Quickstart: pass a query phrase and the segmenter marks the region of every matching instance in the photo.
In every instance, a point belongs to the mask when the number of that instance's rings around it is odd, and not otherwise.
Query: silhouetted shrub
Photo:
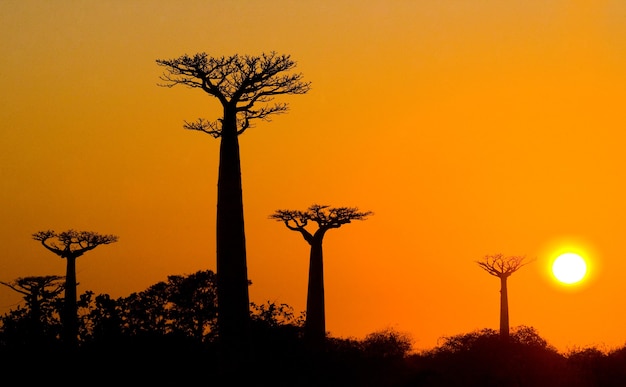
[[[519,326],[512,329],[508,340],[503,340],[496,330],[485,329],[442,338],[438,346],[428,351],[411,354],[411,341],[408,335],[389,329],[373,332],[361,339],[327,336],[324,352],[313,352],[305,345],[302,314],[296,316],[290,305],[267,302],[263,304],[251,304],[251,346],[243,361],[233,372],[244,374],[247,385],[285,387],[349,386],[378,387],[491,387],[622,387],[626,385],[626,346],[606,353],[595,348],[575,349],[564,355],[556,350],[531,327]],[[0,363],[11,372],[27,375],[30,384],[45,383],[65,376],[105,384],[163,384],[186,385],[201,379],[214,386],[231,386],[231,373],[222,371],[219,343],[215,338],[216,304],[214,274],[207,272],[199,272],[189,276],[169,276],[168,281],[155,284],[144,291],[116,299],[104,294],[94,297],[91,291],[80,296],[80,346],[76,353],[66,353],[60,340],[61,327],[58,312],[63,305],[61,296],[50,300],[36,327],[28,308],[20,307],[0,317]]]
[[[512,330],[510,341],[502,340],[496,330],[486,329],[444,338],[442,344],[434,349],[412,357],[410,362],[414,374],[406,386],[480,386],[485,387],[494,386],[527,386],[531,387],[550,386],[570,386],[564,357],[551,347],[532,328],[521,327]]]
[[[390,328],[368,334],[362,342],[362,346],[366,356],[370,358],[383,360],[384,359],[400,359],[405,357],[412,349],[412,341],[408,334],[402,333]]]

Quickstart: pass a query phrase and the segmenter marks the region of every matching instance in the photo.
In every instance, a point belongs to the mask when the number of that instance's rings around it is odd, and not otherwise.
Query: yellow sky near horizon
[[[626,188],[621,171],[626,164],[623,104],[626,94],[626,5],[616,1],[319,1],[7,1],[0,1],[0,182],[1,281],[31,275],[64,274],[64,263],[33,241],[30,234],[43,229],[83,229],[119,235],[119,242],[94,250],[77,260],[79,292],[87,290],[119,297],[140,291],[170,275],[215,268],[215,218],[218,141],[204,134],[182,130],[183,121],[218,116],[218,103],[197,89],[157,87],[162,70],[154,60],[205,51],[211,55],[258,54],[272,50],[291,55],[313,89],[307,95],[279,98],[290,104],[290,112],[259,123],[240,137],[251,301],[288,303],[298,312],[305,308],[309,248],[302,237],[267,217],[278,208],[303,209],[314,203],[357,207],[375,212],[371,218],[330,231],[324,241],[327,328],[332,335],[358,337],[389,326],[412,335],[416,348],[432,348],[440,337],[498,326],[499,283],[474,263],[487,254],[524,255],[534,260],[509,280],[510,325],[529,325],[560,350],[578,346],[622,346],[626,341],[626,314],[619,310],[619,301],[626,292],[624,226]],[[590,259],[590,278],[583,286],[568,288],[555,284],[546,269],[556,250],[581,249]],[[0,314],[17,305],[20,295],[0,287]]]

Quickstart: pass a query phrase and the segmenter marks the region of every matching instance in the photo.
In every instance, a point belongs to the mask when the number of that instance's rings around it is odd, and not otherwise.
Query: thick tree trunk
[[[307,303],[305,327],[305,338],[309,346],[315,350],[323,350],[326,335],[325,322],[325,311],[323,265],[322,236],[315,236],[311,244],[307,299]]]
[[[73,349],[77,347],[78,343],[78,327],[77,304],[77,300],[76,261],[76,257],[69,256],[64,258],[67,260],[66,269],[65,290],[63,324],[64,341],[69,349]]]
[[[508,302],[507,281],[507,277],[505,276],[500,277],[501,283],[501,287],[500,294],[501,292],[500,304],[500,337],[504,340],[508,340],[509,336],[509,319]]]
[[[236,351],[243,350],[248,340],[250,318],[244,222],[240,157],[235,114],[225,113],[220,148],[217,205],[217,274],[218,310],[218,323],[220,339],[226,347]]]

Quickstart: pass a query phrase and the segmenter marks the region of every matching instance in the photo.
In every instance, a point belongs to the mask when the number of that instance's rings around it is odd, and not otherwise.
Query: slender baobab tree
[[[480,267],[490,274],[499,278],[501,285],[500,294],[501,292],[500,303],[500,337],[504,340],[508,340],[509,336],[509,316],[508,301],[507,280],[509,276],[518,270],[527,263],[524,256],[504,256],[501,254],[497,254],[493,255],[487,255],[481,260],[476,262]]]
[[[357,208],[341,207],[333,208],[326,205],[313,204],[306,211],[284,210],[277,210],[270,218],[284,223],[288,229],[301,233],[305,240],[310,246],[310,255],[305,327],[305,338],[310,346],[314,349],[323,349],[326,334],[325,323],[325,304],[323,270],[323,253],[322,244],[324,236],[329,229],[338,228],[355,220],[365,220],[372,212],[361,212]],[[306,229],[310,221],[316,223],[318,228],[312,233]]]
[[[289,72],[297,65],[288,55],[281,55],[273,52],[257,56],[249,56],[209,57],[205,52],[192,56],[184,55],[174,59],[155,61],[165,69],[160,86],[169,87],[180,85],[198,89],[217,99],[222,107],[222,117],[212,122],[201,118],[194,122],[185,121],[184,128],[203,132],[220,139],[219,168],[217,188],[217,220],[216,229],[218,304],[218,326],[220,338],[229,347],[247,342],[250,318],[243,206],[240,155],[238,137],[251,126],[251,122],[258,119],[269,121],[269,116],[286,112],[289,106],[285,103],[272,103],[276,96],[286,94],[304,94],[310,90],[310,83],[304,82],[302,74]]]
[[[101,245],[113,243],[117,241],[118,237],[114,235],[102,235],[95,232],[87,231],[78,231],[70,229],[66,231],[58,233],[52,230],[38,232],[33,234],[33,239],[39,241],[48,250],[66,260],[66,266],[64,308],[62,315],[63,329],[63,339],[69,348],[75,348],[78,344],[77,288],[76,273],[76,259],[88,251],[92,250]]]

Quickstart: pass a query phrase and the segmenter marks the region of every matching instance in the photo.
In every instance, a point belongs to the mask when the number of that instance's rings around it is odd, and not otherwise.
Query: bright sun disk
[[[573,284],[579,282],[585,277],[587,270],[587,266],[585,260],[577,254],[573,253],[565,253],[556,258],[552,266],[552,272],[556,279],[565,284]]]

